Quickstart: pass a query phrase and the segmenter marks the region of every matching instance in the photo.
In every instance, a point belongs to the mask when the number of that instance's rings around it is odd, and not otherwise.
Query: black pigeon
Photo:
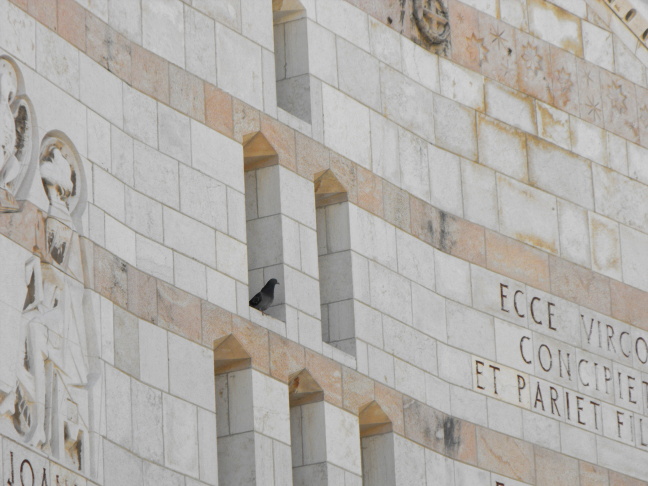
[[[263,312],[269,307],[270,307],[274,299],[274,286],[280,283],[274,278],[268,281],[259,293],[256,294],[249,302],[250,306],[259,310]]]

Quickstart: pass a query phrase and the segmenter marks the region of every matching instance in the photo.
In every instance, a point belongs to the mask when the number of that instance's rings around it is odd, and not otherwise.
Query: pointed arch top
[[[305,8],[299,0],[272,0],[273,12],[273,19],[274,23],[287,22],[287,21],[299,19],[305,15]]]
[[[361,437],[365,437],[390,432],[393,430],[391,421],[385,412],[376,401],[372,401],[360,410],[359,416],[360,432]]]
[[[215,341],[214,346],[214,368],[215,374],[221,374],[233,371],[245,369],[251,367],[251,356],[234,336],[231,334]]]
[[[323,390],[307,369],[304,369],[292,375],[289,379],[289,401],[291,407],[316,402],[323,400]]]
[[[328,169],[319,173],[315,174],[315,179],[314,183],[316,202],[316,207],[322,207],[328,205],[348,201],[347,190],[335,175],[332,170]]]
[[[278,155],[274,147],[270,144],[265,136],[261,132],[249,133],[243,137],[244,165],[244,171],[254,170],[278,164]]]

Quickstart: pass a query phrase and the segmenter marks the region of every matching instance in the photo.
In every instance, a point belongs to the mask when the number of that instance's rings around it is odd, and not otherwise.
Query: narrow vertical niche
[[[278,176],[278,154],[261,132],[246,134],[243,140],[245,180],[246,225],[248,248],[248,267],[249,297],[252,298],[272,277],[283,283],[282,262],[282,244],[279,183]],[[279,286],[276,290],[273,306],[267,312],[278,318],[282,317],[275,308],[283,302],[283,287]]]
[[[307,21],[305,9],[299,0],[273,0],[274,40],[277,99],[278,106],[293,115],[311,124],[311,110],[310,81],[308,55]]]
[[[392,423],[389,418],[377,402],[373,401],[366,406],[360,411],[359,416],[362,457],[363,486],[391,486],[396,484],[395,475],[395,461],[394,438]]]
[[[355,354],[355,338],[352,273],[352,256],[350,248],[349,207],[346,189],[330,169],[316,175],[314,187],[316,206],[316,224],[318,243],[318,256],[320,280],[320,291],[323,340],[351,354]]]

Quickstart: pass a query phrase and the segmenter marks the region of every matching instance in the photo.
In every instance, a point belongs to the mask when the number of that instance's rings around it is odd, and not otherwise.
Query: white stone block
[[[36,22],[34,18],[17,6],[11,3],[7,0],[3,0],[0,4],[2,8],[3,14],[0,18],[0,45],[10,53],[16,56],[31,67],[35,69],[36,61]]]
[[[368,373],[370,377],[380,382],[389,386],[394,386],[394,361],[392,356],[368,344],[368,353],[367,357],[368,365]]]
[[[169,346],[169,376],[170,392],[208,410],[214,410],[215,406],[214,389],[210,385],[213,381],[213,353],[206,348],[170,333],[168,338]]]
[[[472,372],[472,362],[471,355],[454,347],[437,342],[438,364],[439,369],[438,376],[444,381],[453,385],[462,386],[466,388],[472,388],[473,381]]]
[[[533,99],[527,96],[493,81],[487,80],[485,86],[486,112],[488,115],[515,127],[532,134],[537,134],[535,109]]]
[[[324,117],[325,143],[329,147],[366,168],[370,168],[371,150],[369,123],[369,110],[358,102],[334,89],[324,85],[322,89]]]
[[[425,452],[427,485],[432,485],[436,482],[445,486],[455,486],[455,477],[453,463],[451,459],[426,448]]]
[[[595,213],[589,212],[589,226],[592,257],[592,269],[597,272],[601,273],[617,280],[622,280],[621,263],[621,251],[619,231],[619,224]]]
[[[497,362],[523,372],[530,373],[534,372],[534,364],[527,361],[533,361],[533,350],[536,349],[533,345],[533,333],[527,329],[496,318],[494,321],[495,325],[495,338]]]
[[[131,388],[129,376],[119,371],[111,366],[105,365],[106,407],[106,416],[107,438],[126,448],[132,448],[132,424],[131,397]]]
[[[108,4],[108,14],[109,24],[115,29],[130,40],[141,45],[142,40],[141,11],[141,4],[127,0],[111,0]]]
[[[130,264],[135,265],[137,260],[136,253],[136,233],[118,221],[107,215],[105,216],[105,237],[106,249]]]
[[[165,468],[146,461],[143,464],[143,486],[158,486],[163,484],[167,486],[185,486],[185,478],[177,473]]]
[[[614,61],[616,73],[630,81],[641,86],[646,86],[646,75],[645,66],[641,60],[634,54],[636,47],[636,42],[633,38],[627,48],[626,41],[614,36],[613,41]]]
[[[318,23],[357,46],[369,52],[369,41],[368,18],[367,14],[358,8],[342,0],[332,0],[323,2],[317,2],[317,17]]]
[[[563,257],[573,262],[577,263],[586,267],[590,267],[590,246],[588,216],[588,212],[580,207],[565,201],[558,200],[558,220],[560,240],[560,252]]]
[[[136,380],[132,380],[131,384],[133,419],[134,426],[133,431],[133,449],[136,454],[141,457],[159,463],[164,463],[163,450],[162,407],[162,397],[161,392],[142,384]]]
[[[163,209],[164,229],[164,239],[165,245],[196,259],[212,267],[216,267],[216,238],[214,230],[180,213],[164,207]]]
[[[645,166],[645,161],[648,160],[648,149],[639,146],[633,143],[629,142],[627,144],[627,153],[628,175],[632,178],[637,180],[645,184],[648,184],[648,170]]]
[[[438,148],[433,145],[428,145],[428,157],[430,177],[430,201],[433,206],[456,215],[463,216],[461,164],[461,159],[457,156],[449,152]]]
[[[137,267],[143,271],[170,283],[173,283],[173,252],[169,249],[144,237],[137,235],[136,239],[137,251]]]
[[[381,96],[383,104],[383,114],[401,126],[410,130],[429,142],[433,142],[435,138],[435,114],[434,110],[435,98],[432,92],[414,82],[402,74],[386,66],[381,66]]]
[[[195,406],[167,394],[163,394],[163,420],[164,442],[164,461],[166,466],[179,472],[196,477],[199,476],[198,451],[197,411]]]
[[[220,231],[226,232],[228,223],[227,212],[228,205],[227,196],[227,187],[214,179],[183,164],[179,164],[180,184],[180,207],[182,212]]]
[[[487,398],[488,420],[489,428],[507,435],[519,438],[522,438],[523,430],[522,413],[522,409],[513,405],[491,398]]]
[[[162,152],[186,164],[191,164],[191,142],[190,119],[179,112],[158,102],[158,118],[157,122],[158,126],[159,148]]]
[[[315,318],[320,318],[320,307],[318,285],[317,280],[289,267],[285,267],[284,272],[284,280],[279,284],[284,286],[283,290],[286,296],[286,303],[291,305]],[[281,288],[278,292],[281,293]]]
[[[568,150],[572,149],[572,142],[570,138],[570,123],[570,115],[547,104],[537,101],[537,118],[538,132],[539,136],[547,140]]]
[[[314,22],[307,21],[308,48],[310,52],[308,56],[308,65],[310,73],[330,85],[336,87],[338,86],[338,74],[336,44],[336,38],[333,33]],[[276,51],[274,55],[279,55]]]
[[[200,263],[179,253],[174,253],[174,267],[175,285],[185,291],[204,299],[207,297],[206,266]]]
[[[476,160],[478,152],[476,128],[475,111],[446,98],[440,96],[436,96],[434,101],[435,135],[435,144],[471,160]]]
[[[384,350],[428,372],[435,374],[437,373],[437,364],[436,341],[433,339],[406,325],[385,316],[383,316],[383,330],[385,343]],[[421,379],[421,388],[424,388],[423,383]]]
[[[229,434],[233,435],[254,430],[254,424],[252,376],[252,370],[248,369],[227,374],[227,390],[228,410]],[[227,427],[224,423],[223,426],[218,425],[219,434],[222,434],[222,427]]]
[[[379,312],[354,300],[353,305],[353,322],[355,329],[355,335],[360,339],[382,349],[383,347],[383,336],[382,317]]]
[[[434,338],[444,342],[447,340],[446,327],[445,300],[437,294],[419,285],[412,283],[412,294],[413,324],[416,329]]]
[[[377,175],[396,185],[400,186],[401,177],[399,159],[398,126],[383,115],[370,111],[371,138],[372,168]]]
[[[446,306],[448,343],[492,360],[494,360],[495,354],[494,327],[492,317],[486,315],[473,309],[451,301],[447,301]]]
[[[529,141],[529,180],[533,185],[579,205],[591,209],[595,206],[592,186],[591,162],[574,156],[570,153],[536,141]]]
[[[422,402],[426,402],[426,397],[425,374],[422,370],[411,365],[406,362],[399,359],[394,359],[395,383],[396,389],[404,394]]]
[[[122,181],[130,186],[134,186],[134,163],[133,158],[134,154],[133,139],[122,131],[111,125],[110,127],[111,131],[110,138],[111,147],[110,152],[112,160],[111,166],[111,170],[113,174]]]
[[[484,226],[490,229],[498,230],[499,226],[498,206],[496,190],[496,185],[495,172],[487,167],[462,159],[461,164],[462,187],[463,203],[463,216],[470,221]]]
[[[279,189],[281,201],[281,212],[292,218],[298,222],[314,230],[316,229],[316,220],[314,196],[314,187],[312,182],[283,167],[279,167],[279,171],[280,185]],[[260,197],[259,204],[265,199]]]
[[[109,122],[92,111],[88,109],[87,114],[87,145],[88,158],[105,170],[111,171],[111,126]]]
[[[256,443],[254,433],[250,432],[247,433],[219,438],[218,447],[219,484],[255,485],[257,474],[256,467],[251,467],[256,465]]]
[[[584,58],[588,61],[593,63],[609,71],[614,71],[614,61],[612,35],[611,33],[586,21],[581,21],[583,41],[584,53]]]
[[[79,53],[77,49],[55,33],[38,22],[36,25],[36,67],[38,72],[46,78],[76,98],[79,96]]]
[[[440,251],[434,251],[435,264],[434,267],[435,271],[436,287],[438,294],[466,305],[471,305],[472,301],[471,294],[471,283],[470,264],[465,261],[447,254]]]
[[[608,152],[607,157],[608,163],[608,167],[624,175],[628,175],[628,151],[625,139],[607,131],[607,148]]]
[[[370,262],[369,267],[369,271],[371,286],[371,302],[373,307],[403,322],[408,323],[412,323],[411,294],[411,290],[410,281],[402,276],[391,271],[380,265]]]
[[[458,418],[470,421],[479,425],[486,427],[488,423],[486,401],[485,396],[458,386],[451,386],[450,391],[452,410],[452,415]],[[476,485],[481,483],[472,483]],[[464,484],[460,482],[459,484]]]
[[[258,109],[263,109],[262,64],[261,47],[244,37],[218,23],[216,30],[217,76],[219,87]],[[238,69],[232,69],[232,66],[238,66]]]
[[[275,60],[274,53],[270,50],[266,49],[262,49],[262,75],[264,80],[263,87],[263,92],[264,108],[265,112],[274,118],[278,118],[277,95],[277,85],[271,81],[275,79]]]
[[[142,465],[142,460],[133,454],[106,440],[102,440],[104,456],[103,456],[104,482],[105,486],[120,486],[128,484],[143,484]]]
[[[433,247],[422,241],[400,230],[396,230],[396,236],[398,253],[398,267],[399,273],[412,281],[424,286],[431,290],[435,289],[435,251]]]
[[[539,446],[556,450],[560,450],[560,422],[536,413],[531,412],[526,410],[522,410],[523,436],[524,440],[539,445]]]
[[[379,66],[379,61],[365,51],[342,39],[337,38],[337,59],[339,88],[353,98],[368,106],[374,110],[379,111],[381,106],[380,91]]]
[[[216,416],[214,412],[204,410],[199,408],[198,411],[198,438],[199,450],[200,478],[207,483],[212,484],[218,484],[217,441],[216,428]]]
[[[326,455],[328,462],[343,468],[355,474],[361,474],[361,460],[358,417],[323,401],[326,419],[325,425],[326,447]]]
[[[247,283],[248,274],[247,273],[247,246],[243,243],[228,236],[220,232],[216,232],[216,241],[217,269],[222,272],[238,280],[243,283]]]
[[[417,45],[413,42],[405,37],[401,35],[401,48],[402,70],[403,74],[430,90],[439,93],[440,88],[439,57],[427,50]]]
[[[136,141],[134,145],[134,167],[135,189],[139,190],[151,197],[174,208],[179,208],[178,169],[178,162],[141,143]]]
[[[157,122],[158,118],[157,109],[158,103],[152,98],[130,87],[124,83],[123,86],[123,93],[124,131],[128,133],[135,138],[145,143],[151,147],[156,148],[158,144],[158,137]]]
[[[525,134],[507,125],[484,116],[479,116],[479,138],[479,163],[521,181],[526,181],[528,176],[527,169],[527,147]]]
[[[502,233],[550,252],[557,253],[558,249],[557,203],[555,197],[532,187],[514,181],[498,174],[497,177],[500,229]],[[553,162],[547,159],[547,163]]]
[[[400,166],[402,187],[415,196],[426,201],[430,201],[430,176],[428,164],[428,143],[406,130],[399,129],[399,140]]]
[[[351,252],[345,251],[320,256],[319,260],[319,264],[321,272],[320,277],[320,292],[322,297],[321,304],[327,304],[344,300],[349,299],[353,297],[353,274],[349,271],[351,268]]]
[[[159,327],[139,319],[139,344],[140,366],[140,377],[143,381],[164,391],[168,391],[169,379],[169,366],[167,336],[167,332]]]
[[[484,84],[484,77],[443,58],[439,58],[440,78],[440,93],[444,96],[467,106],[481,112],[485,111]]]
[[[382,62],[386,63],[400,72],[402,62],[401,54],[400,37],[397,32],[386,25],[370,16],[369,18],[369,30],[371,54]]]
[[[374,260],[387,267],[393,270],[397,270],[396,233],[394,227],[383,220],[355,206],[349,205],[349,220],[351,247],[352,250],[367,258]]]
[[[253,422],[255,431],[282,442],[288,445],[290,444],[290,414],[288,400],[288,389],[284,384],[265,375],[255,371],[251,371],[252,375],[253,397]]]
[[[571,136],[572,148],[573,152],[598,163],[606,166],[608,153],[606,132],[602,129],[575,117],[570,117]]]
[[[648,290],[648,255],[645,250],[648,243],[648,235],[622,225],[620,231],[622,262],[623,276],[624,282],[643,290]]]
[[[114,348],[113,303],[103,297],[100,298],[101,314],[101,319],[100,323],[101,329],[101,356],[103,360],[110,364],[114,364]]]
[[[241,31],[241,0],[226,0],[222,1],[206,0],[196,0],[192,3],[193,7],[201,11],[210,17],[239,32]]]
[[[572,456],[582,460],[587,461],[588,457],[595,457],[597,449],[597,443],[596,436],[588,431],[575,427],[565,423],[560,423],[560,434],[561,452]],[[601,460],[599,458],[599,464],[603,465]]]
[[[231,312],[237,312],[237,305],[236,284],[235,280],[225,275],[210,268],[206,268],[207,290],[207,300]]]
[[[80,54],[80,100],[90,108],[108,120],[117,127],[122,128],[123,124],[122,81],[116,76],[108,71],[84,54]]]
[[[251,242],[258,241],[263,241],[264,245],[249,245],[248,250],[249,270],[265,267],[282,263],[283,257],[282,234],[281,234],[283,218],[278,215],[252,220],[247,223],[247,231],[248,237]]]
[[[632,180],[620,174],[597,165],[593,165],[595,196],[595,201],[597,212],[617,221],[630,225],[648,233],[648,215],[642,209],[642,203],[648,195],[648,189],[645,185]]]
[[[125,221],[125,185],[120,181],[108,173],[96,166],[93,171],[94,197],[94,201],[95,205],[114,217],[121,221]]]
[[[244,193],[243,160],[243,150],[240,144],[192,119],[191,123],[192,167],[239,191]]]
[[[342,203],[338,204],[330,205],[317,210],[322,212],[324,220],[317,222],[317,228],[318,238],[321,238],[320,233],[322,233],[326,240],[323,245],[327,253],[331,253],[350,249],[350,224],[349,217],[350,207],[349,203]]]
[[[425,376],[426,399],[425,403],[437,410],[447,414],[451,414],[451,411],[449,383],[433,375],[426,373]]]
[[[186,62],[186,69],[200,78],[216,85],[216,57],[215,24],[212,19],[195,10],[185,6],[184,10],[185,16],[184,20],[186,49],[185,48]]]
[[[125,197],[125,211],[126,209],[125,221],[130,227],[149,238],[161,242],[163,238],[162,209],[162,205],[158,202],[145,196],[140,193],[129,188],[126,188]]]
[[[143,47],[181,67],[185,67],[184,20],[182,3],[172,0],[142,0],[142,21]]]

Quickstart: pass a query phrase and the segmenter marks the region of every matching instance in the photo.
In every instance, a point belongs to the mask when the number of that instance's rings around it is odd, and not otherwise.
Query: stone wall
[[[422,1],[303,0],[0,0],[0,112],[7,136],[0,176],[0,313],[3,339],[0,343],[0,476],[10,484],[144,485],[259,484],[627,485],[648,483],[648,223],[645,209],[648,198],[648,51],[642,29],[646,21],[624,0],[472,0]],[[248,301],[270,277],[281,281],[268,315],[249,308]]]

